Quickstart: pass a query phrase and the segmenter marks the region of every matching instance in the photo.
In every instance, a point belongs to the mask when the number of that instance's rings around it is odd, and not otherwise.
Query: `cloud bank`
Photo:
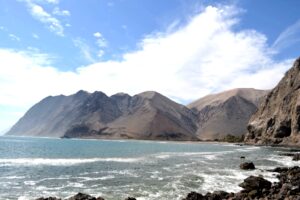
[[[86,66],[78,67],[75,71],[63,72],[51,65],[51,57],[45,54],[15,51],[7,49],[0,50],[0,77],[0,106],[20,107],[24,111],[41,99],[48,95],[71,94],[81,89],[91,92],[97,90],[105,92],[109,95],[119,92],[125,92],[132,95],[147,90],[155,90],[177,101],[184,102],[189,102],[210,93],[237,87],[251,87],[263,89],[269,89],[275,86],[287,69],[291,66],[292,60],[275,61],[272,54],[273,50],[267,44],[267,38],[262,34],[254,30],[243,30],[237,31],[233,28],[239,23],[239,14],[237,8],[228,6],[218,7],[207,6],[202,12],[195,16],[184,26],[170,32],[152,34],[141,40],[136,51],[125,53],[121,61],[110,60],[103,62],[99,62]],[[79,42],[79,46],[83,45]]]

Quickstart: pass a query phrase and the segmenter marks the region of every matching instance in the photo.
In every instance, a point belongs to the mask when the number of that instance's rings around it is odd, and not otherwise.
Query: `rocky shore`
[[[235,193],[228,193],[224,191],[217,191],[212,193],[208,193],[204,195],[194,192],[189,193],[183,200],[224,200],[222,199],[231,200],[292,200],[300,200],[300,167],[298,166],[288,168],[277,168],[269,171],[279,173],[277,176],[280,182],[272,183],[262,177],[256,176],[251,176],[245,179],[243,183],[238,185],[244,189],[239,192]]]
[[[251,176],[245,179],[239,186],[243,188],[240,192],[234,193],[229,193],[225,191],[217,191],[203,195],[199,193],[195,192],[191,192],[182,200],[270,200],[274,199],[279,200],[300,200],[300,169],[299,165],[298,166],[288,168],[284,167],[279,167],[269,171],[271,172],[278,173],[277,177],[279,180],[279,182],[272,183],[262,177],[258,176]],[[85,194],[79,193],[74,196],[66,199],[67,200],[105,200],[101,197],[95,197]],[[48,197],[46,198],[39,198],[35,200],[63,200],[55,197]],[[124,200],[137,200],[133,197],[129,197]]]

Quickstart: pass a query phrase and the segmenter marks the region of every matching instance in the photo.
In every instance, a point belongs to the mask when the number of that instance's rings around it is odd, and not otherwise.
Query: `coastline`
[[[260,145],[245,145],[238,143],[215,142],[195,142],[197,143],[192,142],[191,144],[199,144],[199,146],[202,144],[209,144],[213,145],[210,147],[215,148],[214,145],[218,145],[223,146],[223,145],[227,146],[228,144],[228,149],[231,145],[230,149],[241,149],[241,150],[245,149],[247,151],[237,151],[241,153],[230,154],[227,156],[233,156],[234,154],[233,160],[238,161],[236,160],[244,161],[239,157],[245,155],[247,161],[252,161],[256,162],[256,156],[249,156],[248,158],[247,154],[250,155],[255,155],[254,151],[255,152],[261,152],[260,150],[258,151],[258,149],[265,149],[262,151],[266,151],[271,152],[272,150],[270,149],[274,149],[274,154],[277,159],[281,157],[278,152],[275,148],[280,148],[279,152],[283,153],[286,151],[289,152],[296,153],[293,151],[300,151],[297,149],[292,149],[291,147],[287,146],[283,146],[281,145],[280,147],[276,146],[276,147],[272,146]],[[272,166],[267,168],[263,167],[261,163],[258,166],[257,170],[255,170],[255,173],[250,173],[246,172],[238,182],[232,184],[238,185],[238,183],[241,183],[244,178],[246,178],[245,174],[246,175],[248,176],[253,175],[257,176],[261,173],[265,175],[265,174],[269,174],[268,169],[272,169],[274,165],[275,166],[289,166],[298,165],[298,162],[294,162],[287,165],[283,164],[279,164],[284,162],[282,162],[278,162],[278,165],[275,164]],[[139,140],[134,140],[137,142],[146,143],[150,142],[152,143],[146,145],[155,145],[156,141],[158,143],[167,143],[171,144],[173,142],[165,141],[159,141]],[[178,193],[183,198],[182,194],[183,195],[187,195],[188,191],[196,191],[197,193],[197,187],[193,187],[196,189],[190,189],[186,190],[183,192]],[[163,155],[157,154],[155,154],[155,157],[156,157],[163,161],[164,159],[168,159],[169,157],[164,154]],[[214,163],[223,163],[222,159],[226,157],[221,157],[217,156],[214,160]],[[76,142],[70,142],[76,145],[80,143],[85,145],[89,144],[93,144],[97,146],[97,143],[91,142],[93,143],[79,142],[81,143]],[[175,141],[177,145],[178,144],[186,144],[187,147],[189,147],[190,142],[179,142]],[[214,191],[214,187],[209,187],[211,188],[207,190],[205,188],[204,191],[201,189],[202,192],[213,191]],[[133,140],[121,140],[121,142],[128,142],[129,146],[130,145],[134,144],[130,142]],[[238,190],[230,190],[224,189],[224,190],[237,193]],[[127,193],[125,189],[123,192],[125,192],[122,194],[135,194],[128,191],[130,193]],[[80,139],[76,139],[74,140],[85,141],[89,141],[91,140]],[[187,155],[195,155],[194,153],[190,154],[192,153],[186,154],[184,153],[185,157],[187,157]],[[262,147],[260,146],[268,147],[270,148],[251,148],[254,147]],[[285,157],[283,157],[282,156],[282,160],[289,160],[289,158]],[[223,179],[226,183],[225,179],[220,177],[219,181],[223,182]],[[80,192],[80,190],[74,189],[73,192],[76,193],[77,191]],[[62,142],[57,143],[61,145],[63,141],[66,141],[68,144],[67,140],[62,140]],[[213,154],[213,152],[204,152],[204,154],[207,153]],[[267,175],[268,180],[273,182],[272,179],[268,179],[269,175]],[[216,186],[217,190],[221,189],[223,188],[217,187]],[[113,140],[107,140],[109,141],[113,141],[117,142],[119,141]],[[139,144],[144,148],[145,147],[143,144]],[[85,192],[89,193],[89,190],[85,190]],[[118,199],[119,194],[115,196]],[[36,195],[38,196],[34,196],[34,198],[36,198],[40,195]],[[36,140],[34,141],[38,142],[41,140]],[[249,149],[257,149],[255,150],[250,150],[249,152]],[[147,158],[155,158],[151,156]],[[203,186],[199,185],[199,189]],[[203,154],[202,155],[200,151],[200,158]],[[45,167],[49,164],[44,164]],[[58,197],[60,193],[60,192],[57,193]],[[56,143],[54,140],[52,144]],[[208,159],[213,158],[209,156]],[[239,166],[235,164],[234,164],[233,166]],[[98,141],[104,141],[102,140],[95,140]],[[17,141],[17,137],[13,137],[16,139]],[[43,141],[47,143],[47,140]],[[211,176],[208,173],[207,176]],[[218,181],[218,177],[217,179],[214,181]],[[116,182],[119,179],[115,179]],[[62,195],[62,196],[66,198],[66,196]],[[176,153],[171,156],[178,154]],[[190,145],[194,147],[196,146],[192,145]],[[267,155],[263,154],[265,158],[265,156]],[[122,197],[124,200],[124,195]],[[111,198],[106,197],[106,198],[111,199]],[[7,137],[8,139],[9,141],[9,137]],[[227,159],[229,158],[231,157],[227,157]],[[160,146],[162,145],[157,144]],[[68,193],[71,194],[72,196],[72,193]],[[215,147],[218,148],[220,147]],[[188,183],[188,178],[187,181]],[[178,195],[177,198],[178,200]]]
[[[231,192],[221,191],[217,191],[209,192],[204,195],[203,194],[192,191],[186,195],[187,196],[181,200],[253,200],[260,199],[264,200],[273,199],[296,200],[300,199],[300,166],[290,167],[291,168],[283,167],[279,167],[275,168],[270,172],[278,173],[277,177],[279,180],[279,182],[272,183],[260,176],[250,176],[243,181],[243,182],[238,185],[243,188],[241,191],[235,193]],[[88,194],[79,193],[75,195],[65,199],[66,200],[106,200],[102,196],[94,197]],[[35,200],[62,200],[61,198],[57,197],[40,197]],[[138,200],[133,197],[129,197],[124,200]]]

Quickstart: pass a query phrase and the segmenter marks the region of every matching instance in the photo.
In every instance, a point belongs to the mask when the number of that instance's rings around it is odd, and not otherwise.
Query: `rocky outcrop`
[[[299,200],[300,192],[300,167],[294,167],[290,168],[277,168],[270,171],[275,172],[280,174],[277,177],[280,181],[273,184],[264,178],[255,176],[251,176],[245,179],[239,186],[243,188],[240,192],[234,193],[228,193],[223,191],[219,191],[203,195],[196,192],[192,192],[187,195],[183,200],[235,200],[273,199],[278,199]]]
[[[76,138],[102,138],[117,139],[121,138],[128,139],[176,140],[197,140],[195,133],[197,129],[197,118],[194,112],[182,105],[176,103],[164,96],[156,92],[145,92],[132,96],[123,93],[119,93],[109,97],[105,94],[101,92],[88,93],[84,91],[80,91],[75,94],[70,96],[63,96],[47,97],[32,107],[12,128],[7,134],[12,135],[38,136],[53,137]]]
[[[298,153],[299,154],[294,154],[293,157],[293,159],[291,160],[295,161],[299,161],[300,159],[300,154]]]
[[[82,193],[77,193],[77,194],[69,198],[65,199],[66,200],[104,200],[104,198],[100,197],[94,197],[90,195]],[[61,198],[51,197],[45,197],[47,198],[42,197],[35,200],[62,200]],[[129,197],[124,200],[136,200],[136,199],[132,197]]]
[[[258,90],[250,88],[240,88],[206,96],[188,105],[188,107],[196,112],[198,116],[198,124],[199,124],[197,132],[198,137],[204,140],[222,139],[228,135],[237,136],[241,136],[242,134],[246,134],[247,130],[246,128],[250,118],[252,114],[256,112],[258,106],[267,93],[267,91],[262,90]]]
[[[247,170],[254,170],[255,168],[255,164],[254,166],[253,162],[245,162],[240,164],[240,169]]]
[[[293,67],[287,71],[285,75],[276,87],[268,94],[266,98],[261,105],[256,113],[252,116],[247,128],[249,133],[246,135],[245,142],[251,144],[278,145],[276,144],[285,145],[293,145],[300,146],[300,58],[294,62]]]

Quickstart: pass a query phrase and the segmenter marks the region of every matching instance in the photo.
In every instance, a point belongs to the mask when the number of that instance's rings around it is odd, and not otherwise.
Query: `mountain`
[[[254,144],[272,144],[295,145],[300,146],[300,57],[294,63],[292,68],[285,73],[285,75],[275,88],[269,93],[264,101],[261,105],[256,113],[252,116],[247,128],[249,133],[247,134],[244,142]]]
[[[11,129],[7,134],[12,135],[40,136],[49,137],[62,137],[71,138],[75,137],[86,138],[126,138],[143,139],[176,140],[197,140],[195,133],[197,129],[197,116],[185,106],[176,103],[164,96],[156,92],[145,92],[132,96],[122,93],[115,94],[110,97],[101,92],[88,93],[84,91],[80,91],[73,95],[67,96],[62,95],[53,97],[51,96],[44,99],[32,107],[28,111]]]
[[[239,88],[215,94],[209,95],[202,98],[191,103],[187,107],[193,110],[197,113],[198,119],[198,128],[196,133],[200,139],[221,139],[228,135],[240,136],[247,132],[247,124],[251,116],[257,109],[257,107],[261,101],[267,93],[267,91],[248,88]]]

